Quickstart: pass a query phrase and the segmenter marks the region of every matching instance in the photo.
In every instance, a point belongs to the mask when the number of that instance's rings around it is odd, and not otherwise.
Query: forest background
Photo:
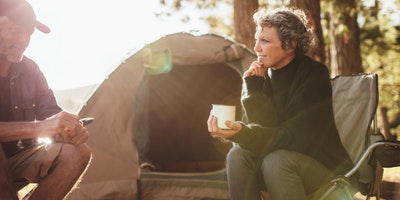
[[[254,45],[254,39],[255,27],[252,16],[259,7],[268,7],[293,6],[306,10],[317,38],[316,48],[310,53],[311,57],[326,64],[331,72],[331,77],[342,75],[362,73],[377,73],[379,77],[378,127],[381,133],[388,139],[395,140],[400,137],[400,13],[400,0],[389,1],[385,0],[268,0],[175,0],[159,0],[163,8],[156,13],[160,17],[168,17],[180,12],[185,12],[185,7],[190,4],[195,4],[198,10],[205,14],[201,18],[209,23],[211,32],[227,36],[251,49]],[[192,19],[189,11],[186,15],[181,15],[181,21],[189,23]],[[226,10],[231,7],[233,13],[219,13],[218,10]]]

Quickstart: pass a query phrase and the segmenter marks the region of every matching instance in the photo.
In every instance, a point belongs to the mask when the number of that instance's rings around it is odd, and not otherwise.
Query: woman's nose
[[[255,43],[253,50],[256,52],[262,51],[261,50],[261,49],[256,41],[256,45]]]

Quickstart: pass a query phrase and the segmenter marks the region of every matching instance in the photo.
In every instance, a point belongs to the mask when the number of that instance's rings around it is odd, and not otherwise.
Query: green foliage
[[[231,3],[233,3],[229,0],[159,0],[162,7],[155,15],[161,18],[166,18],[180,15],[179,16],[181,21],[187,23],[191,23],[193,19],[193,9],[197,11],[198,15],[197,15],[200,19],[205,21],[209,24],[210,32],[218,34],[227,36],[229,37],[233,35],[233,26],[232,28],[233,20],[233,11]]]
[[[400,47],[399,43],[400,33],[400,25],[394,26],[392,20],[386,15],[380,14],[381,10],[377,9],[377,7],[366,7],[364,6],[359,17],[365,20],[361,27],[361,48],[364,68],[366,72],[376,72],[379,76],[379,87],[380,97],[379,108],[388,108],[388,114],[389,120],[393,120],[400,111]],[[391,132],[400,136],[400,126],[398,128],[391,130]],[[374,6],[379,6],[379,4]]]

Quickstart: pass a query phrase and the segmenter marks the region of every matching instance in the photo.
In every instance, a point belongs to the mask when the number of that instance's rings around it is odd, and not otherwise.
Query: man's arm
[[[0,122],[0,142],[6,142],[19,140],[24,139],[43,137],[55,137],[55,141],[76,144],[82,144],[87,140],[88,136],[88,132],[82,125],[79,121],[79,116],[69,113],[63,111],[44,120],[40,121],[24,122],[25,121],[17,122]]]
[[[7,142],[25,139],[40,137],[36,130],[36,123],[34,122],[0,122],[0,142]]]

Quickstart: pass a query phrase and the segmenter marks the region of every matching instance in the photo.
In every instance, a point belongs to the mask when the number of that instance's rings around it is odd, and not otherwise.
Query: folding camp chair
[[[353,195],[355,191],[360,191],[363,195],[367,195],[367,199],[373,196],[380,198],[380,184],[382,179],[383,167],[391,167],[400,165],[399,158],[400,152],[396,157],[389,159],[389,164],[383,157],[385,156],[378,156],[393,151],[399,151],[400,147],[400,143],[392,141],[385,141],[382,135],[377,131],[376,122],[376,113],[378,101],[378,75],[373,73],[365,74],[338,76],[332,79],[333,99],[333,106],[336,124],[343,144],[355,164],[351,170],[344,174],[333,179],[328,186],[326,186],[322,193],[314,195],[312,199],[353,199]],[[353,176],[358,171],[360,175],[359,181],[361,183],[357,186],[350,185],[349,178]]]

